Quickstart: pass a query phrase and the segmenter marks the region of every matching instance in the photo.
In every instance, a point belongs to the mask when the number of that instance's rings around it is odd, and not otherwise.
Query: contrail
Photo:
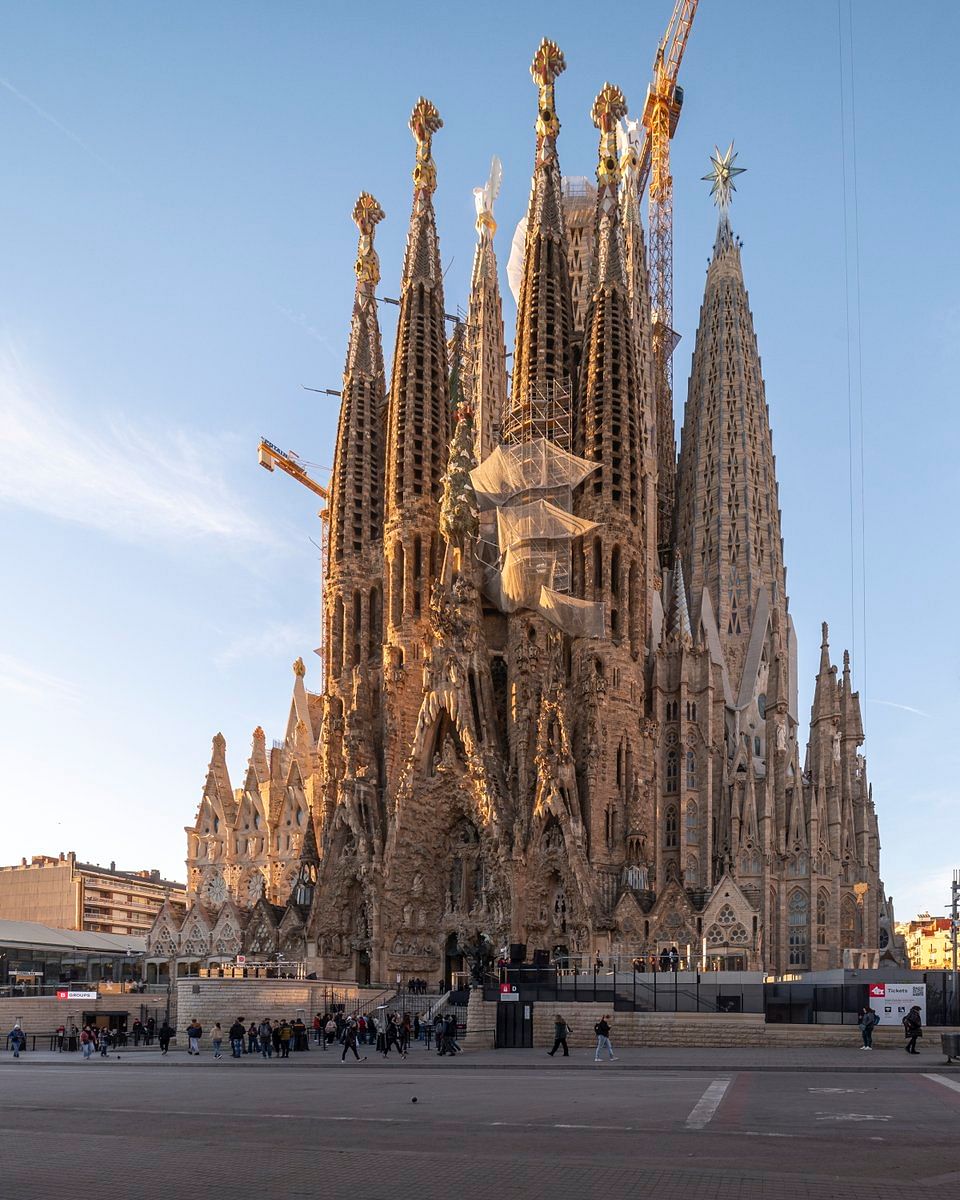
[[[869,703],[879,704],[911,713],[926,718],[930,715],[915,707],[899,703],[881,699],[870,698]]]
[[[102,166],[125,184],[130,184],[113,165],[101,157],[91,146],[54,116],[21,91],[7,79],[0,75],[0,85],[35,112],[39,117],[51,125],[84,151]]]

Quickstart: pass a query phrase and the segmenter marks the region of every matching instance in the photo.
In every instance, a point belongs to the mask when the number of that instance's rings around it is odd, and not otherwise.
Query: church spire
[[[364,191],[354,206],[353,219],[360,233],[355,268],[356,290],[343,380],[341,408],[331,485],[330,558],[334,568],[348,556],[360,554],[366,545],[381,538],[382,514],[383,451],[381,432],[381,409],[385,396],[383,356],[375,293],[380,278],[379,261],[374,246],[375,228],[385,215],[374,197]]]
[[[468,309],[465,359],[468,392],[473,404],[476,459],[481,462],[492,452],[498,440],[506,397],[506,362],[502,308],[498,279],[498,267],[493,241],[497,226],[493,216],[494,203],[502,181],[502,165],[495,155],[485,187],[474,189],[478,238],[475,252]]]
[[[695,611],[699,611],[704,591],[709,593],[734,691],[738,690],[755,619],[764,620],[772,607],[782,614],[781,627],[787,628],[785,578],[772,439],[756,337],[742,273],[739,247],[730,229],[728,209],[734,169],[730,152],[714,161],[714,192],[720,207],[718,237],[708,271],[686,401],[680,462],[678,515],[679,541]]]
[[[690,648],[693,642],[687,597],[683,574],[681,555],[676,550],[675,555],[671,595],[666,624],[668,642]]]
[[[387,415],[386,485],[384,533],[384,574],[386,590],[386,718],[394,730],[386,760],[387,788],[392,795],[398,783],[402,746],[408,747],[417,713],[422,682],[418,664],[429,636],[430,593],[440,568],[437,514],[451,433],[450,389],[441,262],[432,199],[437,180],[432,154],[432,137],[443,124],[433,103],[420,97],[413,110],[409,123],[416,141],[413,203],[402,278],[399,316]]]
[[[572,298],[567,264],[561,178],[556,144],[560,126],[554,107],[554,82],[566,67],[563,54],[554,42],[544,39],[535,55],[530,71],[539,90],[536,155],[528,211],[524,257],[519,296],[512,391],[504,439],[515,442],[529,436],[548,436],[569,450],[569,413],[572,409],[574,364]]]
[[[635,526],[641,524],[643,499],[641,489],[642,457],[642,422],[636,366],[636,351],[629,292],[625,273],[618,193],[620,172],[616,140],[618,123],[627,111],[622,90],[606,83],[594,102],[591,115],[599,134],[593,290],[587,313],[581,377],[581,401],[575,412],[575,452],[600,464],[581,497],[581,512],[594,518],[609,520],[610,506]]]
[[[421,97],[414,108],[409,123],[417,144],[413,204],[402,275],[400,309],[388,409],[387,482],[388,506],[395,511],[421,499],[437,499],[450,435],[450,422],[442,271],[432,197],[437,185],[436,169],[432,156],[432,136],[443,124],[435,105]]]

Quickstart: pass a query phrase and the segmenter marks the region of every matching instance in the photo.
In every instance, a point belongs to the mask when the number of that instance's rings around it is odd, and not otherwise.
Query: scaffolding
[[[547,439],[560,449],[569,452],[572,448],[573,391],[570,379],[565,378],[545,384],[532,385],[526,395],[512,398],[505,415],[502,432],[503,442],[507,444],[526,443],[538,439]]]
[[[573,492],[599,465],[572,453],[572,389],[568,380],[535,387],[509,410],[503,426],[504,440],[470,473],[480,512],[480,558],[485,568],[484,591],[505,614],[525,609],[537,612],[560,629],[575,637],[602,637],[604,630],[603,605],[571,597],[572,543],[599,528],[597,523],[573,515]]]

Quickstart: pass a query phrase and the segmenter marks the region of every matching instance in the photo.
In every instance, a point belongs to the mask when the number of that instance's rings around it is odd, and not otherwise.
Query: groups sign
[[[899,1025],[909,1010],[915,1005],[919,1006],[922,1022],[926,1025],[926,1005],[925,984],[901,983],[874,983],[869,985],[869,1003],[878,1015],[880,1025]]]

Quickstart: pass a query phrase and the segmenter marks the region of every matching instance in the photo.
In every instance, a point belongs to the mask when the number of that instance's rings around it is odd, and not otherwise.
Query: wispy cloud
[[[907,712],[925,718],[929,717],[929,714],[918,708],[900,703],[882,699],[869,698],[867,703],[877,704]]]
[[[0,472],[0,504],[27,508],[61,520],[77,523],[126,540],[182,541],[218,539],[226,545],[265,545],[275,541],[268,529],[250,513],[222,477],[222,441],[177,429],[151,429],[117,416],[105,415],[81,422],[70,416],[9,341],[0,345],[0,449],[4,468]]]
[[[117,178],[126,184],[130,182],[110,163],[77,134],[4,77],[0,77],[0,87],[5,89],[23,104],[31,109],[35,114],[62,134]]]
[[[61,703],[77,703],[81,697],[81,692],[76,685],[69,681],[40,669],[9,654],[0,653],[0,691],[27,700],[47,700],[54,699]]]
[[[319,668],[319,662],[306,652],[305,646],[311,650],[319,638],[319,618],[317,628],[310,629],[294,622],[271,622],[250,633],[235,635],[227,639],[215,656],[215,662],[221,668],[227,668],[238,662],[277,658],[286,653],[292,657],[303,656],[309,672],[315,675]]]

